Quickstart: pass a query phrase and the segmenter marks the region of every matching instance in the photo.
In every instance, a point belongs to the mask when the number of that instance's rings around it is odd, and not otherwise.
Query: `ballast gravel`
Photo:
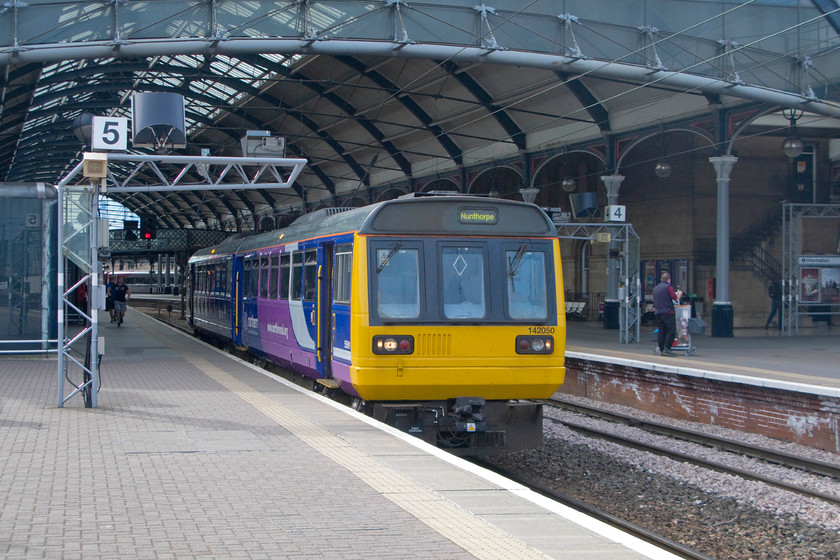
[[[840,498],[840,481],[666,437],[648,433],[633,427],[595,419],[555,408],[545,407],[545,442],[542,449],[512,453],[489,460],[499,466],[519,473],[717,559],[771,560],[840,558],[840,507],[761,483],[706,469],[601,440],[583,436],[555,422],[564,418],[621,436],[666,447],[670,450],[701,457],[742,470],[806,487]],[[733,430],[666,419],[628,408],[562,395],[562,399],[634,416],[644,420],[664,422],[786,452],[840,465],[840,456],[751,434],[745,434]]]

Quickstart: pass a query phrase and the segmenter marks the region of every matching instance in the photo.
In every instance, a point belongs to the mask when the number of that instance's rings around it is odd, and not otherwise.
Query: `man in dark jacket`
[[[675,290],[671,284],[671,278],[668,272],[661,273],[661,281],[658,285],[654,287],[653,296],[656,323],[658,327],[658,349],[660,354],[668,356],[673,356],[672,346],[676,332],[674,301],[679,301],[682,295],[682,290]]]
[[[771,281],[768,286],[768,295],[771,300],[771,311],[765,323],[765,329],[769,328],[773,319],[777,312],[779,313],[778,322],[778,328],[782,329],[782,313],[780,309],[780,305],[782,298],[782,292],[781,285],[775,281]]]

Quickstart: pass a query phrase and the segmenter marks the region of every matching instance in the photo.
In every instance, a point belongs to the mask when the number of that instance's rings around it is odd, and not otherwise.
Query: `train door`
[[[318,245],[318,276],[317,311],[317,332],[316,351],[318,370],[322,378],[332,378],[333,321],[332,300],[332,288],[334,243],[328,242]]]
[[[230,280],[231,284],[231,293],[230,302],[231,308],[230,312],[231,322],[231,337],[235,345],[242,346],[243,301],[242,300],[243,292],[244,272],[243,259],[237,256],[233,256],[233,268]]]

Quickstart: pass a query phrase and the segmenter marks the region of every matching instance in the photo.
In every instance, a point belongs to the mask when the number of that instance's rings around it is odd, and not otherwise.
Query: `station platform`
[[[840,326],[802,327],[796,336],[787,336],[777,329],[736,329],[733,338],[712,337],[708,335],[692,335],[692,345],[695,349],[695,355],[691,356],[678,352],[676,356],[654,356],[655,342],[651,341],[652,326],[641,326],[639,343],[621,343],[618,330],[604,329],[601,321],[567,321],[567,356],[581,359],[606,361],[695,376],[716,376],[722,379],[753,385],[811,392],[840,398]]]
[[[97,409],[86,409],[78,396],[57,407],[57,365],[54,358],[4,358],[0,360],[0,461],[0,556],[7,559],[48,558],[148,559],[231,558],[376,558],[597,559],[670,559],[675,557],[469,463],[256,368],[132,309],[119,329],[101,313],[100,336],[106,337]]]

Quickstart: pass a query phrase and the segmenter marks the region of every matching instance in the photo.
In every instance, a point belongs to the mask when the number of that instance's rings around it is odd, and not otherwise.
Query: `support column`
[[[730,240],[729,195],[729,188],[731,171],[738,158],[733,156],[717,156],[708,158],[715,168],[717,187],[716,265],[715,301],[712,310],[712,325],[711,334],[715,337],[733,337],[733,308],[729,298]]]
[[[619,329],[619,310],[620,306],[619,295],[619,279],[620,259],[613,256],[618,254],[619,244],[611,238],[608,247],[607,260],[607,273],[606,294],[604,304],[604,329]],[[605,185],[607,193],[607,205],[613,205],[618,204],[618,195],[620,187],[625,177],[621,175],[606,175],[600,177]]]

